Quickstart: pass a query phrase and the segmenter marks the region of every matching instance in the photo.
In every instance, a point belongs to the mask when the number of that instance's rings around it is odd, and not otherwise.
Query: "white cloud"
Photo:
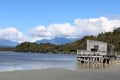
[[[56,37],[67,37],[72,38],[81,37],[87,35],[96,35],[101,32],[111,31],[115,28],[113,27],[120,27],[120,20],[119,18],[109,19],[105,17],[102,16],[98,18],[81,19],[79,19],[81,18],[77,19],[74,20],[74,24],[67,23],[61,24],[51,24],[47,26],[41,25],[42,26],[38,26],[29,30],[29,32],[31,36],[29,36],[29,37],[25,35],[21,32],[17,30],[17,29],[13,27],[2,29],[0,29],[0,38],[7,39],[14,41],[22,42],[27,41],[33,41],[31,42],[45,38],[50,39]],[[32,35],[32,39],[31,37]]]
[[[100,18],[96,18],[84,19],[77,19],[75,20],[75,24],[81,28],[82,28],[83,33],[88,34],[96,35],[101,32],[104,32],[111,31],[116,27],[120,27],[120,19],[116,19],[110,20],[108,18],[104,17],[98,17]]]
[[[37,39],[40,38],[40,39],[45,38],[62,37],[78,37],[88,35],[96,35],[101,32],[111,31],[115,28],[113,27],[119,27],[120,25],[120,19],[116,18],[117,19],[110,19],[110,20],[107,18],[102,16],[98,18],[81,19],[76,19],[75,18],[74,23],[72,26],[70,23],[60,24],[51,24],[48,26],[38,26],[35,28],[30,29],[29,31],[32,36]]]
[[[47,35],[47,37],[51,36],[51,33],[46,30],[48,29],[44,26],[38,26],[35,28],[30,29],[30,31],[28,32],[30,32],[32,36],[39,37],[39,36],[42,37],[46,37]]]
[[[21,33],[23,32],[19,32],[16,28],[10,27],[11,28],[0,29],[0,38],[5,39],[12,40],[13,41],[22,42],[27,40],[27,37],[26,36]]]
[[[76,29],[77,28],[68,23],[64,23],[66,24],[52,24],[47,27],[47,31],[50,32],[52,37],[58,37],[56,36],[62,37],[60,36],[67,37],[74,37],[75,36],[74,32],[75,34]]]
[[[42,39],[43,38],[47,38],[48,39],[56,37],[75,37],[76,36],[75,31],[76,31],[76,27],[75,27],[68,23],[64,23],[66,24],[52,24],[46,27],[44,26],[38,26],[35,28],[30,29],[29,31],[31,35],[35,38],[36,38],[36,41],[38,37]]]

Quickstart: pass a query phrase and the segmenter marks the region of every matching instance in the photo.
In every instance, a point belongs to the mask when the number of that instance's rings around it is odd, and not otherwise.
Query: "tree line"
[[[67,53],[65,54],[74,53],[72,54],[77,53],[75,52],[79,49],[86,50],[87,39],[92,40],[96,40],[105,42],[110,43],[114,45],[115,45],[115,51],[119,53],[120,53],[120,26],[119,28],[115,28],[112,32],[107,32],[101,33],[96,36],[90,35],[92,36],[85,36],[79,40],[76,40],[75,42],[67,44],[59,45],[57,45],[49,43],[43,43],[39,44],[28,42],[21,43],[21,44],[16,46],[14,49],[14,51],[21,52],[35,52],[46,53],[50,52],[48,53]]]

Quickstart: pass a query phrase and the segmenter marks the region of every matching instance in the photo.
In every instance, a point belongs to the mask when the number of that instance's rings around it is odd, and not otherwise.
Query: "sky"
[[[118,0],[0,0],[0,38],[2,39],[6,39],[19,42],[29,41],[33,42],[37,40],[46,39],[51,39],[57,37],[76,38],[82,37],[86,35],[97,35],[102,32],[111,31],[116,27],[119,27],[120,25],[120,8],[119,10],[120,1]]]

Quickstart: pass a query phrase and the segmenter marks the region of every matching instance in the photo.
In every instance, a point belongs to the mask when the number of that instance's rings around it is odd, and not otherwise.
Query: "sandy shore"
[[[120,70],[118,69],[109,69],[111,70],[107,69],[91,69],[93,70],[89,69],[90,70],[84,69],[75,71],[64,69],[59,69],[54,68],[50,69],[46,69],[36,70],[32,70],[16,71],[4,72],[0,72],[0,80],[120,80]]]

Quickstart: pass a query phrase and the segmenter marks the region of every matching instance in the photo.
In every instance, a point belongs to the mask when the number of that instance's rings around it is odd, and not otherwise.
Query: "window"
[[[99,49],[99,45],[94,45],[94,49]]]
[[[91,51],[98,51],[99,47],[99,45],[94,45],[94,48],[91,48]]]

